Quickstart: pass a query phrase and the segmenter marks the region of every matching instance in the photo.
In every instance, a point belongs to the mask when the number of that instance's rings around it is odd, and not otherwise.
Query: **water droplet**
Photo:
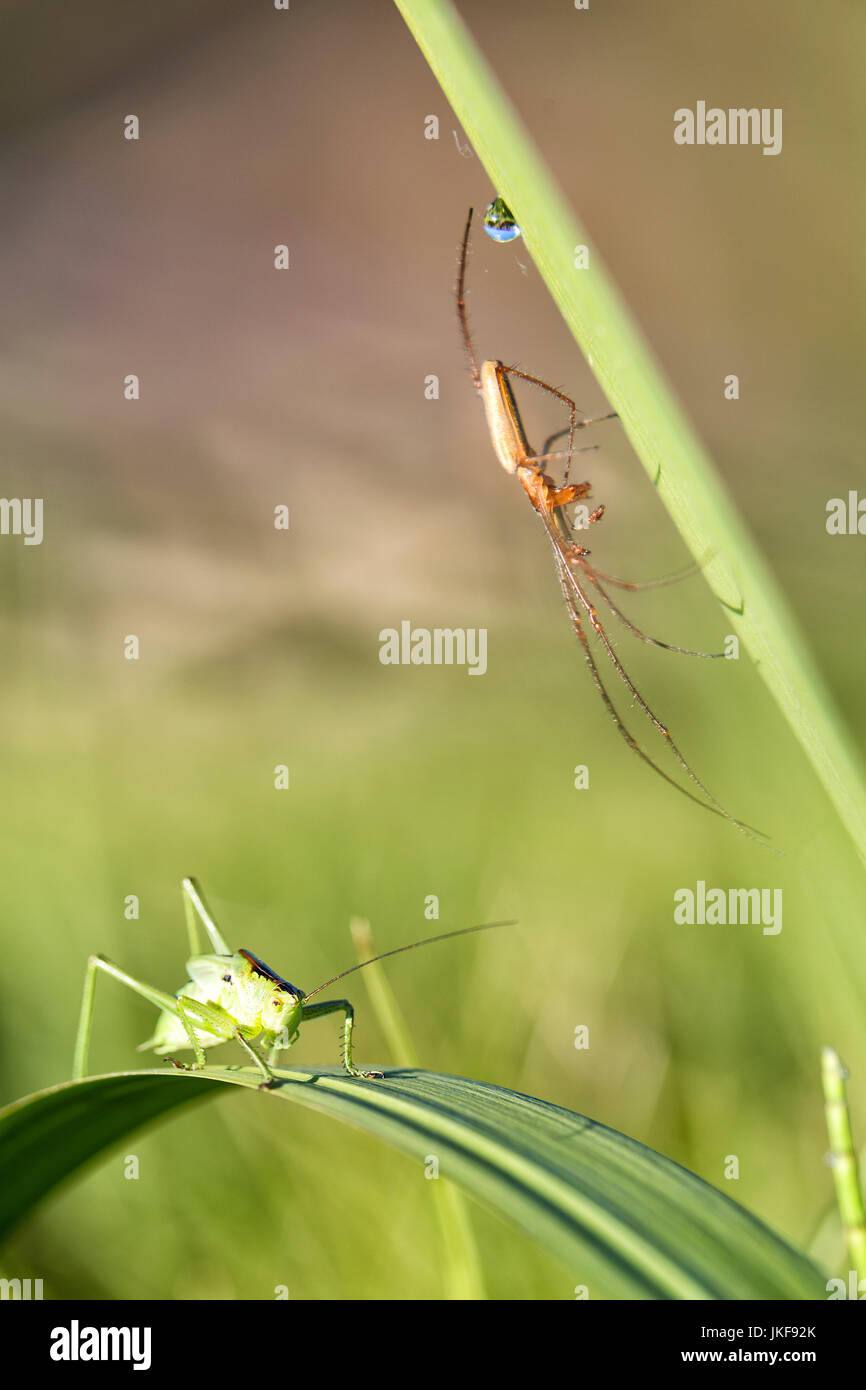
[[[510,242],[521,235],[521,229],[517,224],[509,207],[501,197],[497,197],[488,207],[485,212],[483,225],[486,232],[493,240],[501,243]]]

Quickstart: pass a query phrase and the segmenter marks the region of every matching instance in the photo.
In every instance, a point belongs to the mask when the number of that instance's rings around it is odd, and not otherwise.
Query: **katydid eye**
[[[230,983],[232,982],[232,976],[229,974],[227,974],[222,977],[223,982]]]

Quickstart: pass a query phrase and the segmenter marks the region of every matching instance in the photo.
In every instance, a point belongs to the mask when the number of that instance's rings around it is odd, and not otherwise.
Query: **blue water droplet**
[[[487,208],[484,217],[483,225],[488,236],[495,241],[501,243],[507,243],[521,236],[521,229],[517,224],[509,207],[501,197],[497,197]]]

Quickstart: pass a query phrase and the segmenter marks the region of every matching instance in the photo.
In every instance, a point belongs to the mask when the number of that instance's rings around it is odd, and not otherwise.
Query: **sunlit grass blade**
[[[851,1268],[855,1271],[857,1281],[866,1277],[866,1210],[859,1180],[858,1159],[855,1151],[846,1088],[847,1073],[837,1052],[828,1046],[822,1052],[822,1079],[825,1102],[825,1113],[830,1146],[829,1160],[832,1168],[843,1235]]]
[[[627,307],[623,303],[586,231],[581,227],[511,105],[449,0],[394,0],[486,170],[497,194],[504,197],[522,230],[525,242],[576,340],[685,541],[720,601],[788,722],[806,752],[863,859],[866,863],[866,791],[861,760],[806,646],[788,604],[764,562]],[[575,268],[575,247],[589,246],[589,269]],[[639,226],[640,210],[635,207],[633,221]]]
[[[451,1183],[437,1177],[428,1179],[442,1236],[445,1268],[442,1276],[451,1299],[482,1300],[486,1295],[480,1258],[473,1231],[467,1203],[459,1189]],[[388,980],[383,962],[373,961],[363,972],[362,979],[394,1061],[402,1068],[419,1069],[420,1061],[403,1014]],[[370,961],[377,954],[370,924],[366,919],[354,918],[349,926],[359,961]]]
[[[640,1299],[816,1299],[824,1296],[824,1277],[811,1262],[734,1202],[663,1156],[583,1116],[533,1098],[479,1082],[427,1072],[392,1071],[379,1083],[357,1082],[336,1069],[278,1073],[281,1084],[263,1096],[254,1070],[210,1068],[199,1074],[153,1071],[116,1074],[67,1083],[33,1095],[0,1113],[0,1231],[3,1235],[45,1195],[77,1168],[135,1128],[226,1083],[256,1090],[249,1103],[269,1104],[288,1099],[355,1125],[422,1162],[436,1154],[441,1173],[544,1244],[564,1262],[563,1298],[571,1298],[575,1286],[587,1286],[591,1296]],[[334,1143],[334,1134],[322,1128],[321,1144]]]

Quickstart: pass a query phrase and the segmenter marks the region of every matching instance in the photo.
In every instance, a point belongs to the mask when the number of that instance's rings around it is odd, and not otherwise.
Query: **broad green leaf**
[[[250,1100],[261,1105],[288,1099],[350,1123],[421,1160],[437,1154],[440,1173],[546,1245],[566,1263],[571,1281],[604,1290],[605,1296],[653,1299],[815,1299],[823,1297],[824,1277],[813,1264],[731,1200],[663,1156],[579,1114],[515,1092],[478,1082],[424,1071],[393,1070],[377,1083],[352,1080],[336,1069],[313,1073],[279,1071],[281,1085]],[[258,1089],[257,1074],[247,1069],[208,1068],[200,1074],[160,1071],[127,1072],[66,1083],[28,1097],[0,1112],[0,1235],[5,1235],[51,1188],[130,1131],[228,1084]]]

